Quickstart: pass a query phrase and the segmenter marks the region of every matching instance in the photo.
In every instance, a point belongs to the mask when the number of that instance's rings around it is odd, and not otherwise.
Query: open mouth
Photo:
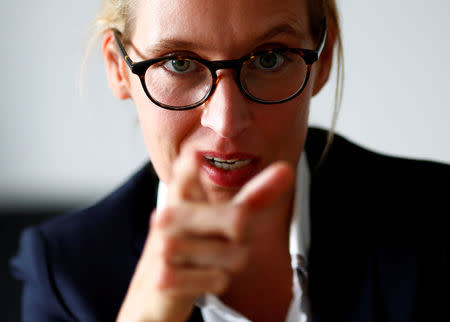
[[[221,169],[226,170],[235,170],[240,169],[250,164],[252,160],[253,159],[223,159],[215,157],[205,156],[204,156],[207,161],[214,166]]]

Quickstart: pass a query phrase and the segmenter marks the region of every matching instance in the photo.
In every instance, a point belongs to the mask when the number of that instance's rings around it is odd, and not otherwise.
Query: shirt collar
[[[296,184],[292,218],[290,229],[290,251],[293,267],[297,266],[297,255],[302,255],[306,260],[310,245],[310,207],[309,203],[310,189],[310,171],[309,169],[305,151],[303,151],[299,162],[298,163],[296,171]]]

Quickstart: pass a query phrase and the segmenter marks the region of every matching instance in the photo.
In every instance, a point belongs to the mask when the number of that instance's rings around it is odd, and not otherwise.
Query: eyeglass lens
[[[253,56],[243,64],[239,78],[243,89],[251,96],[260,100],[271,101],[280,101],[293,95],[302,87],[307,75],[307,70],[305,62],[299,54],[287,51],[283,52],[268,51],[262,54]],[[203,100],[209,93],[213,85],[213,77],[210,70],[203,64],[195,59],[180,58],[165,60],[150,66],[145,73],[145,84],[150,95],[155,100],[165,105],[176,107],[181,107],[195,104]]]

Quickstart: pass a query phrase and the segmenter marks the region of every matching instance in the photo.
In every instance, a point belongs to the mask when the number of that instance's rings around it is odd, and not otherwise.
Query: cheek
[[[130,75],[130,90],[133,101],[137,111],[140,126],[150,159],[157,173],[161,180],[166,181],[170,173],[169,169],[166,165],[170,163],[173,153],[165,141],[170,140],[166,134],[170,135],[173,133],[172,128],[173,126],[164,110],[152,103],[148,98],[143,90],[139,79],[134,75]]]
[[[179,155],[182,148],[187,141],[190,135],[199,123],[199,115],[198,111],[174,111],[166,110],[152,103],[145,95],[138,94],[133,97],[134,102],[136,106],[142,132],[149,156],[154,167],[160,179],[166,183],[170,182],[172,167],[173,163]]]
[[[298,161],[305,142],[308,124],[309,108],[309,100],[303,100],[299,98],[292,101],[281,105],[278,109],[268,110],[268,114],[264,116],[266,125],[262,130],[266,138],[267,146],[271,147],[270,150],[274,159],[287,161],[295,167]]]

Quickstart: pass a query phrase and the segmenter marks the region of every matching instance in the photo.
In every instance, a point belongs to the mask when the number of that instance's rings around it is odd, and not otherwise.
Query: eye
[[[178,73],[185,73],[189,71],[192,64],[192,68],[195,68],[196,63],[192,61],[187,59],[173,59],[165,62],[163,65],[164,68],[171,72]]]
[[[284,61],[284,57],[280,54],[275,52],[268,52],[261,54],[256,57],[254,63],[256,68],[258,68],[268,70],[274,70],[278,68],[283,65]]]

